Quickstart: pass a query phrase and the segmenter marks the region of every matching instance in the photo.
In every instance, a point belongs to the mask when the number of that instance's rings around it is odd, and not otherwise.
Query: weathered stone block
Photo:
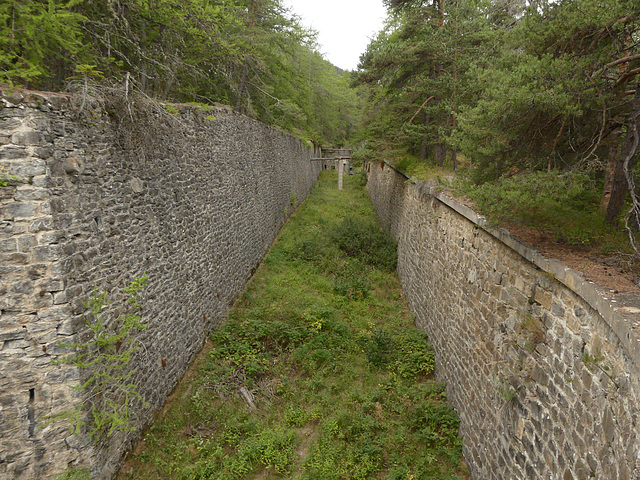
[[[15,203],[10,203],[4,206],[1,211],[2,218],[9,220],[20,218],[33,217],[37,210],[38,204],[34,203],[30,203],[14,202]]]
[[[9,160],[26,159],[29,157],[29,153],[25,147],[20,147],[13,145],[6,145],[0,147],[0,158],[4,161],[0,165],[8,169],[9,174],[15,174],[15,167],[13,163],[7,163]]]
[[[584,281],[582,285],[581,294],[582,298],[584,298],[591,307],[597,310],[600,299],[600,295],[592,282],[588,282]]]
[[[564,317],[565,313],[565,309],[562,306],[562,305],[557,302],[553,301],[551,308],[551,313],[556,316],[559,317]]]
[[[584,282],[584,277],[579,273],[575,271],[570,269],[566,269],[565,274],[565,285],[575,292],[580,294],[582,289],[582,285]]]
[[[44,245],[40,246],[37,246],[32,249],[33,261],[38,262],[51,262],[55,261],[59,259],[61,250],[58,245]]]
[[[32,233],[35,233],[52,229],[53,225],[53,216],[46,216],[44,217],[38,218],[34,220],[29,224],[28,231]]]
[[[563,263],[557,260],[551,259],[549,261],[549,267],[548,272],[552,275],[559,281],[564,283],[566,275],[567,267]]]
[[[22,235],[17,237],[17,243],[19,251],[23,253],[29,253],[32,249],[37,243],[36,235]]]
[[[64,280],[59,278],[58,279],[54,278],[49,278],[43,282],[39,282],[37,285],[38,289],[45,292],[58,292],[64,290]]]
[[[6,340],[3,344],[2,350],[6,352],[8,350],[17,350],[15,349],[21,350],[26,348],[30,345],[28,341],[24,340]]]
[[[13,253],[5,253],[4,254],[0,253],[0,263],[4,263],[6,265],[24,265],[28,264],[30,259],[29,255],[22,253]]]
[[[36,187],[29,185],[19,185],[16,190],[15,200],[20,202],[39,201],[47,199],[49,196],[48,192],[42,188]]]
[[[4,341],[4,342],[12,340],[24,339],[26,333],[26,329],[19,327],[15,327],[13,328],[0,330],[0,341]]]
[[[8,239],[0,240],[0,252],[16,252],[17,250],[17,242],[15,238],[10,238]]]
[[[533,299],[541,305],[547,310],[550,311],[552,307],[553,299],[552,294],[548,291],[544,290],[541,288],[535,288],[534,293]]]
[[[13,283],[12,288],[11,286],[11,291],[15,293],[29,294],[29,293],[33,292],[34,288],[33,282],[29,280],[24,280],[26,281],[20,281]]]

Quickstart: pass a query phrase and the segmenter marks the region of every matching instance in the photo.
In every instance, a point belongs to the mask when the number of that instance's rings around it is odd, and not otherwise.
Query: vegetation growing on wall
[[[87,314],[85,318],[87,333],[81,333],[79,341],[71,344],[61,344],[62,347],[73,349],[73,353],[59,362],[74,365],[81,369],[83,381],[76,389],[85,392],[85,401],[79,404],[72,410],[64,412],[54,418],[69,418],[72,429],[78,433],[86,431],[93,441],[97,443],[105,440],[119,430],[130,430],[134,428],[131,417],[134,403],[144,403],[136,385],[128,379],[135,373],[128,366],[138,346],[135,341],[137,332],[145,329],[146,325],[141,322],[140,311],[142,307],[137,300],[139,292],[147,285],[148,277],[144,275],[135,279],[124,289],[127,296],[126,305],[119,308],[126,310],[113,324],[107,324],[103,312],[109,302],[107,293],[95,290],[86,304]]]

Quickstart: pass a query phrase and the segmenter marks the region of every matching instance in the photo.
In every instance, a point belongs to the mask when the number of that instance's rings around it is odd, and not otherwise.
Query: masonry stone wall
[[[436,375],[447,384],[447,396],[460,415],[464,454],[473,480],[500,479],[580,479],[623,480],[640,479],[640,312],[638,295],[617,294],[593,284],[558,261],[546,259],[505,232],[493,229],[470,209],[425,184],[407,178],[383,162],[368,165],[370,195],[382,224],[393,232],[399,243],[398,270],[406,297],[419,327],[428,333],[436,351]]]
[[[290,213],[305,198],[320,172],[320,163],[309,161],[312,152],[297,139],[219,106],[211,109],[175,105],[167,109],[125,101],[117,122],[103,105],[68,96],[12,90],[0,92],[0,183],[0,223],[0,479],[49,479],[67,467],[90,466],[96,478],[111,478],[123,455],[168,396],[209,332],[225,315],[262,258]],[[121,315],[125,296],[123,288],[142,274],[149,275],[148,286],[139,297],[145,329],[137,337],[131,380],[148,406],[134,403],[134,431],[114,433],[107,444],[98,448],[84,435],[70,432],[68,420],[50,420],[87,399],[73,388],[85,377],[74,366],[56,363],[67,350],[59,343],[75,341],[85,330],[86,302],[94,291],[109,293],[112,300],[104,312],[111,323]]]

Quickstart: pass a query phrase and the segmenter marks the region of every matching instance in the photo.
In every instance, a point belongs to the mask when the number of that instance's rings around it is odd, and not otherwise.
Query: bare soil
[[[604,287],[616,294],[640,294],[640,258],[635,255],[624,253],[605,254],[584,246],[571,245],[546,232],[541,231],[534,228],[514,223],[507,223],[499,226],[508,230],[511,234],[522,242],[537,250],[546,258],[561,261],[567,266],[583,274],[585,279]],[[473,202],[467,198],[462,198],[453,194],[450,189],[445,189],[445,193],[470,208],[475,209]]]
[[[539,251],[545,258],[559,260],[569,267],[583,274],[587,280],[612,290],[612,293],[633,293],[640,294],[640,259],[632,255],[623,253],[607,254],[599,253],[585,247],[570,245],[554,237],[530,227],[520,225],[510,224],[505,226],[513,236]]]

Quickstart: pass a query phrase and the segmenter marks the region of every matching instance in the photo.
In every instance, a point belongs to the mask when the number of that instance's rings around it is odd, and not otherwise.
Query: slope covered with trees
[[[86,85],[85,80],[108,85],[124,81],[150,97],[182,102],[225,103],[244,113],[320,143],[341,145],[357,124],[356,95],[349,87],[348,74],[335,68],[318,53],[314,33],[302,27],[296,18],[284,8],[281,0],[187,0],[180,2],[169,0],[5,0],[0,5],[0,82],[18,86],[51,90],[64,90],[75,85]]]
[[[474,185],[519,182],[525,193],[531,179],[542,193],[554,189],[575,194],[564,200],[600,216],[616,229],[635,200],[628,192],[636,189],[633,172],[638,149],[640,102],[640,3],[635,0],[387,0],[389,19],[385,30],[368,46],[353,82],[366,90],[368,98],[363,141],[367,151],[383,151],[397,161],[430,162],[436,165],[450,164],[454,169],[463,161]],[[632,227],[639,224],[637,208],[626,221]],[[549,179],[549,189],[541,175]]]

